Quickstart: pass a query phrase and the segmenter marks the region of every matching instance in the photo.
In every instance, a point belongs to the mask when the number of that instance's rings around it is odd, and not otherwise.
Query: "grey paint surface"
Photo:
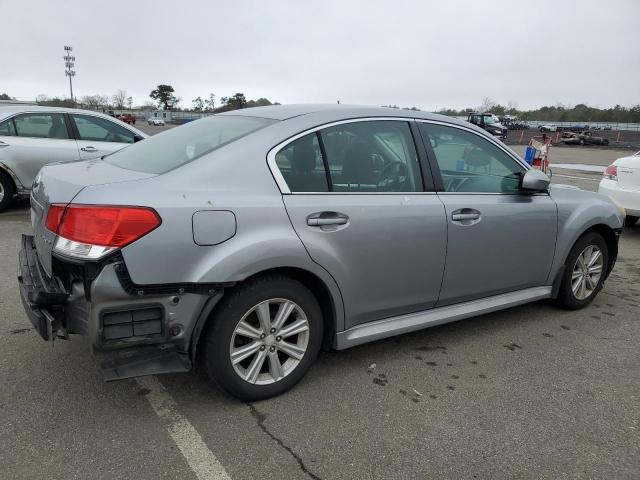
[[[335,279],[340,287],[345,305],[346,327],[378,319],[431,308],[437,301],[443,274],[446,254],[446,228],[443,205],[435,194],[407,194],[363,195],[288,195],[283,198],[293,225],[313,260],[324,267]],[[349,224],[337,230],[306,225],[310,215],[324,211],[338,212],[347,216]]]
[[[546,285],[554,254],[557,228],[557,211],[555,202],[547,195],[526,195],[443,194],[438,196],[445,205],[448,228],[447,263],[438,305],[445,305],[530,287]],[[452,212],[465,208],[472,208],[480,212],[481,216],[478,222],[469,225],[452,220]]]
[[[197,245],[206,246],[217,245],[231,238],[235,235],[237,228],[235,216],[231,211],[221,210],[202,210],[194,213],[192,217],[193,235],[194,241]]]
[[[587,192],[553,189],[550,195],[439,195],[426,193],[390,195],[282,195],[266,163],[267,152],[288,138],[319,125],[354,118],[407,116],[461,126],[493,141],[489,135],[469,124],[437,115],[391,109],[336,106],[281,106],[246,110],[228,113],[283,119],[276,123],[162,175],[146,175],[97,162],[79,162],[43,169],[44,191],[35,195],[45,203],[69,201],[72,196],[75,203],[142,205],[153,207],[163,220],[161,226],[121,251],[133,281],[139,284],[237,282],[271,268],[300,268],[322,280],[332,297],[337,332],[366,322],[425,310],[436,305],[465,301],[526,288],[549,286],[579,234],[596,223],[619,229],[623,219],[612,202]],[[227,210],[236,216],[237,234],[219,245],[204,246],[194,243],[192,216],[201,210]],[[305,225],[307,215],[326,210],[342,212],[350,217],[347,226],[331,232]],[[471,206],[482,209],[483,219],[474,225],[462,227],[447,221],[453,209]],[[193,322],[199,312],[194,310],[190,317]],[[477,266],[465,272],[466,265]]]

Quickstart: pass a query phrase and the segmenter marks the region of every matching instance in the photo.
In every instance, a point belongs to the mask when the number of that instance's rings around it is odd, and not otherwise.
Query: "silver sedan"
[[[0,211],[7,208],[15,196],[27,196],[37,172],[46,164],[54,162],[64,162],[97,158],[113,152],[147,137],[144,133],[105,114],[84,110],[31,106],[0,106]]]
[[[585,308],[595,298],[615,264],[624,211],[602,195],[557,185],[551,187],[547,176],[530,167],[505,145],[474,125],[439,115],[391,109],[341,106],[293,105],[237,110],[191,122],[99,160],[45,166],[38,177],[31,198],[33,236],[23,236],[19,272],[20,288],[27,315],[45,340],[74,333],[85,335],[95,351],[104,356],[104,375],[109,380],[166,372],[188,371],[198,361],[221,388],[242,399],[253,400],[280,394],[295,385],[310,367],[322,347],[340,349],[537,300],[554,299],[559,306],[572,309]]]

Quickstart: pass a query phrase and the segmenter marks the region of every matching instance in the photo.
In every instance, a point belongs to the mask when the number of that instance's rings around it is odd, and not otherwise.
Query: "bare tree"
[[[127,93],[125,90],[119,89],[112,97],[112,102],[115,108],[120,109],[124,109],[126,101],[127,101]]]
[[[86,95],[81,98],[81,103],[92,109],[97,109],[107,107],[109,103],[109,97],[105,95],[101,95],[97,94],[98,95]]]
[[[199,112],[203,111],[204,107],[204,103],[201,97],[199,95],[198,97],[193,100],[192,101],[193,105],[193,110]]]
[[[497,104],[496,102],[489,97],[485,97],[480,108],[480,111],[485,112],[491,111]]]
[[[45,94],[40,94],[36,96],[36,101],[38,104],[46,102],[50,100],[50,98]]]
[[[206,104],[208,112],[209,111],[214,111],[215,107],[215,101],[216,95],[212,93],[210,93],[209,98],[204,100],[205,105]]]
[[[132,96],[128,96],[126,102],[129,110],[133,109],[132,108],[133,100]]]

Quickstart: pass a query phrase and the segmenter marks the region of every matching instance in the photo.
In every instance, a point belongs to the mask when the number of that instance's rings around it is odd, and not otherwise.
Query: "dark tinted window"
[[[346,123],[324,129],[320,131],[327,157],[332,185],[332,190],[338,192],[413,192],[422,190],[421,174],[414,144],[408,123],[401,121],[388,121],[384,120]]]
[[[420,123],[424,135],[429,137],[442,176],[445,192],[514,193],[519,191],[520,181],[525,169],[510,156],[497,146],[481,136],[459,128],[433,124]]]
[[[0,135],[5,136],[14,136],[16,135],[14,126],[12,118],[1,123],[0,124]]]
[[[288,186],[291,192],[325,192],[329,191],[327,181],[322,155],[318,140],[317,133],[311,133],[292,142],[276,154],[276,163]]]
[[[68,139],[69,137],[63,114],[54,113],[52,114],[25,114],[14,117],[14,122],[17,135],[21,137],[60,139]]]
[[[73,114],[72,118],[77,128],[80,140],[125,143],[134,143],[134,133],[122,126],[112,121],[99,117],[87,115],[77,115]]]
[[[126,169],[159,174],[169,171],[275,122],[275,120],[254,117],[234,116],[219,116],[215,115],[195,121],[179,127],[165,131],[105,157],[105,161]]]

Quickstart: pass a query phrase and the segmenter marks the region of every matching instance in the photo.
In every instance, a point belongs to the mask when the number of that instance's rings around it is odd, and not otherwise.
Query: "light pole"
[[[71,53],[73,49],[71,46],[64,46],[65,54],[63,58],[65,61],[65,75],[69,77],[70,95],[71,100],[75,105],[75,100],[73,94],[72,82],[72,78],[77,73],[73,69],[75,60],[75,56],[72,56]]]

